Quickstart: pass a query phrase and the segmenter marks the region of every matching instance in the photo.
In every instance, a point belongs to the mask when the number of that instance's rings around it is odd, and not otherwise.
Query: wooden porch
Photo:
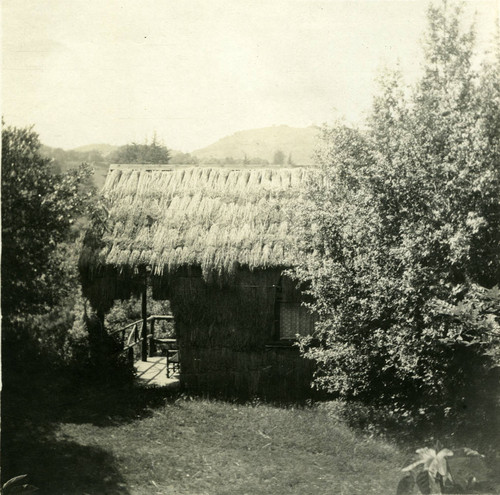
[[[142,385],[147,386],[168,386],[174,388],[180,385],[178,374],[170,374],[170,377],[167,377],[167,358],[164,356],[156,356],[152,357],[148,357],[147,361],[138,360],[134,365],[137,375],[137,382]]]
[[[155,327],[155,323],[163,321],[173,321],[173,315],[153,315],[144,319],[133,322],[109,334],[117,340],[120,346],[119,353],[126,353],[130,364],[133,364],[136,371],[138,383],[145,386],[161,386],[178,387],[180,383],[179,378],[180,366],[177,340],[160,334]]]

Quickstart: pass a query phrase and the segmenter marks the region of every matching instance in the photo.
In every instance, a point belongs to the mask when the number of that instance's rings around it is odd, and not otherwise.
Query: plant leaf
[[[426,461],[422,460],[419,460],[402,469],[403,472],[407,472],[412,470],[416,467],[424,463]]]
[[[414,492],[413,491],[415,485],[415,481],[413,476],[411,475],[407,475],[400,480],[398,484],[396,495],[410,495]]]
[[[423,495],[427,495],[431,494],[430,479],[430,477],[429,472],[424,470],[424,471],[419,472],[416,477],[416,482],[418,487],[420,491]]]
[[[28,476],[27,474],[23,474],[10,479],[4,484],[2,490],[6,490],[10,488],[15,485],[27,480]]]
[[[448,472],[446,460],[446,457],[453,456],[453,452],[448,449],[442,449],[434,458],[428,467],[429,474],[435,479],[437,474],[438,473],[445,478],[447,478]]]

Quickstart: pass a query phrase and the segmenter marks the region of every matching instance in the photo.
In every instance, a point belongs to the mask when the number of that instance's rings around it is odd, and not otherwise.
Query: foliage
[[[274,153],[273,158],[273,164],[282,165],[285,163],[285,155],[282,150],[278,150]]]
[[[395,438],[399,441],[405,439],[413,442],[417,436],[420,439],[422,435],[424,440],[428,440],[430,433],[428,428],[416,428],[420,425],[415,418],[402,409],[390,407],[378,407],[352,400],[346,401],[337,399],[322,402],[319,407],[325,411],[331,421],[343,423],[354,429],[364,432],[369,435]],[[441,434],[443,430],[438,428]]]
[[[110,160],[112,163],[123,164],[168,164],[171,157],[171,153],[169,149],[159,143],[155,133],[151,142],[151,143],[140,144],[134,143],[119,147],[116,151],[111,154]]]
[[[467,291],[462,285],[455,288],[456,292],[464,291],[464,296],[458,303],[454,304],[440,300],[433,300],[433,307],[435,314],[443,316],[443,324],[446,325],[447,335],[442,339],[445,344],[452,346],[459,344],[468,347],[474,346],[483,349],[482,354],[490,356],[493,362],[500,363],[500,291],[497,285],[490,290],[478,285],[471,285]]]
[[[107,163],[107,159],[102,154],[99,150],[91,150],[86,152],[73,150],[64,150],[60,148],[53,148],[43,145],[40,148],[40,153],[43,157],[52,159],[51,163],[54,170],[59,173],[70,168],[78,167],[82,163],[94,163],[103,164]]]
[[[459,493],[473,493],[484,492],[487,481],[487,468],[482,455],[472,449],[466,448],[457,449],[453,451],[437,446],[437,448],[425,448],[417,449],[418,459],[401,471],[409,473],[399,481],[397,495],[409,495],[413,493],[415,484],[422,494]]]
[[[28,480],[28,475],[21,475],[13,478],[9,480],[3,484],[1,492],[5,495],[13,494],[17,493],[22,494],[32,493],[39,490],[38,488],[28,483],[24,483]]]
[[[429,8],[429,30],[425,47],[426,60],[421,81],[412,91],[403,86],[400,73],[386,73],[381,79],[381,91],[375,100],[367,132],[340,124],[323,130],[324,147],[317,152],[321,170],[308,187],[309,199],[298,227],[304,255],[295,275],[303,282],[309,283],[315,302],[312,306],[319,316],[315,337],[301,340],[304,353],[319,364],[315,384],[342,397],[418,411],[450,412],[467,404],[467,392],[481,384],[482,378],[494,364],[499,343],[498,322],[498,298],[490,298],[500,280],[500,142],[499,125],[500,105],[500,57],[478,71],[472,69],[473,31],[461,31],[459,10],[443,5]],[[443,311],[443,307],[456,307],[453,313]]]
[[[3,351],[4,379],[8,381],[15,378],[17,368],[22,362],[23,372],[42,370],[47,373],[76,362],[83,368],[88,363],[88,335],[83,320],[84,303],[79,293],[77,267],[78,235],[86,223],[84,215],[93,197],[93,191],[87,183],[91,173],[86,165],[65,174],[55,173],[50,160],[41,156],[38,136],[31,128],[21,129],[4,126],[2,136],[2,273]]]
[[[171,163],[178,164],[187,164],[185,165],[194,164],[198,164],[199,162],[198,157],[194,156],[189,153],[177,153],[171,157]]]
[[[32,341],[31,358],[35,357],[39,363],[48,362],[54,367],[71,365],[76,363],[83,368],[89,364],[89,337],[84,318],[86,307],[79,290],[79,278],[77,270],[77,256],[80,245],[79,241],[60,243],[55,249],[51,257],[54,266],[57,266],[57,287],[58,297],[48,306],[42,309],[32,308],[17,317],[13,325],[18,343],[26,346],[28,342]],[[47,276],[54,276],[52,265],[47,268]],[[10,355],[18,346],[11,342]]]
[[[115,331],[129,324],[142,318],[141,301],[141,297],[132,297],[126,300],[119,300],[115,301],[110,311],[106,316],[105,325],[109,332]],[[168,300],[157,301],[152,298],[152,292],[151,287],[148,287],[147,296],[147,302],[148,315],[162,315],[171,314],[170,303]],[[164,322],[158,321],[155,333],[157,337],[162,333],[167,332],[169,337],[174,337],[173,322]]]
[[[51,169],[50,161],[39,154],[40,144],[37,134],[30,128],[19,129],[4,125],[2,135],[2,235],[3,239],[2,256],[2,310],[7,322],[26,312],[44,311],[64,295],[67,288],[64,282],[65,268],[60,255],[56,251],[56,247],[71,238],[74,226],[83,213],[92,194],[91,190],[84,190],[85,181],[90,175],[90,169],[83,165],[80,169],[64,174],[54,174]]]

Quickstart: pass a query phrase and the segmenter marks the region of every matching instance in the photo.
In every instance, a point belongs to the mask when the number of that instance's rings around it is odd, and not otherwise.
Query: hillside
[[[108,144],[103,143],[99,143],[95,144],[84,145],[73,149],[72,151],[83,153],[87,153],[92,151],[99,152],[104,157],[110,154],[119,147]]]
[[[274,154],[278,151],[283,152],[285,165],[290,157],[294,165],[307,165],[313,163],[313,155],[318,139],[318,128],[313,126],[305,128],[296,128],[282,125],[270,127],[236,132],[232,136],[227,136],[208,146],[186,154],[171,149],[171,163],[183,163],[187,165],[198,163],[209,163],[219,161],[227,162],[227,158],[234,159],[228,163],[241,163],[245,158],[249,160],[258,159],[273,163]],[[112,159],[111,155],[118,147],[104,143],[87,145],[68,150],[43,146],[41,150],[43,155],[52,159],[56,168],[62,172],[75,168],[83,162],[89,163],[94,169],[93,181],[97,188],[101,189],[104,183],[109,164]],[[263,163],[257,160],[253,163]]]
[[[284,153],[286,162],[290,154],[294,164],[304,165],[313,163],[312,155],[317,144],[318,128],[313,126],[305,128],[296,128],[283,125],[237,132],[230,136],[225,137],[206,147],[190,153],[202,161],[208,161],[212,158],[222,160],[227,157],[231,157],[237,160],[245,158],[261,158],[273,163],[273,158],[276,151],[280,150]]]

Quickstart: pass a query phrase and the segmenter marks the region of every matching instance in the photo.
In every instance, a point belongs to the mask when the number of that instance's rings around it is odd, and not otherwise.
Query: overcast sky
[[[361,120],[370,106],[377,71],[386,66],[394,67],[398,61],[409,82],[415,79],[421,59],[419,43],[426,25],[425,15],[428,2],[421,0],[382,1],[298,0],[82,0],[2,0],[3,71],[2,78],[2,113],[7,124],[19,126],[33,124],[45,144],[68,149],[90,143],[124,144],[133,141],[142,142],[155,131],[167,147],[184,151],[191,151],[240,130],[283,124],[299,127],[331,121],[339,114],[354,122]],[[499,0],[467,1],[467,19],[478,10],[479,41],[483,48],[492,37],[495,16],[498,16]]]

